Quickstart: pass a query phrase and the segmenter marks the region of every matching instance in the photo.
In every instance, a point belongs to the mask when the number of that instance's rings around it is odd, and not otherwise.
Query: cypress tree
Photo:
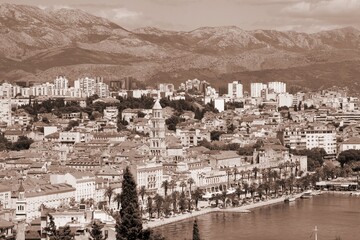
[[[116,238],[118,240],[135,240],[142,239],[142,222],[139,207],[135,181],[128,167],[124,171],[123,177],[121,198],[121,202],[120,219],[117,220],[116,227],[116,233],[117,231]]]
[[[91,238],[88,239],[91,240],[104,240],[108,238],[106,237],[104,237],[103,234],[102,230],[103,226],[99,223],[95,221],[94,221],[91,227],[92,227],[91,231],[90,232]]]
[[[193,226],[193,240],[200,240],[200,235],[198,226],[197,221],[198,220],[195,220]]]

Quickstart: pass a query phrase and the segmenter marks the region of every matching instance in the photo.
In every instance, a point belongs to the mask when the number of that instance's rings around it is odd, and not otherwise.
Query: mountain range
[[[204,27],[189,31],[169,31],[151,27],[128,30],[106,19],[98,17],[77,9],[42,9],[32,6],[8,4],[0,4],[0,80],[41,82],[50,81],[57,75],[65,75],[72,80],[82,76],[103,76],[105,80],[114,80],[130,76],[152,84],[159,82],[171,82],[177,84],[188,79],[196,78],[208,81],[216,87],[224,86],[224,83],[236,80],[242,81],[246,87],[252,82],[284,81],[295,87],[315,89],[321,89],[333,86],[347,87],[355,92],[359,90],[360,64],[360,30],[351,27],[320,32],[311,34],[288,31],[262,30],[247,31],[234,26],[220,27]]]

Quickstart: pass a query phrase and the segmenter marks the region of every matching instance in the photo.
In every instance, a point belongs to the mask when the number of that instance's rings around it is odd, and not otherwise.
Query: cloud
[[[49,9],[50,10],[68,9],[73,9],[73,7],[66,5],[56,5],[48,6],[42,5],[38,5],[39,8],[43,10]]]
[[[135,20],[142,16],[142,13],[140,12],[132,11],[126,8],[116,8],[114,9],[102,10],[98,15],[116,22],[117,21],[131,20]]]
[[[312,1],[306,0],[308,1],[301,1],[286,7],[282,11],[297,17],[309,17],[318,19],[327,18],[346,18],[350,16],[358,16],[360,19],[360,0],[326,0]]]

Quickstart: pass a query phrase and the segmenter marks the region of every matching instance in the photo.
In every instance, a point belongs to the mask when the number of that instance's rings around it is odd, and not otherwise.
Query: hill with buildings
[[[167,82],[179,83],[189,78],[195,78],[207,80],[216,87],[220,87],[226,81],[241,80],[246,84],[251,81],[265,82],[277,80],[286,82],[292,85],[311,88],[326,88],[334,85],[347,86],[355,91],[360,90],[357,82],[360,70],[360,30],[353,28],[344,28],[311,34],[268,30],[245,31],[237,27],[204,27],[187,32],[179,31],[167,31],[151,27],[129,30],[102,18],[94,16],[80,10],[70,9],[52,10],[23,5],[3,4],[0,7],[0,80],[45,82],[52,80],[57,75],[65,75],[72,79],[87,75],[101,75],[107,80],[131,76],[139,80],[152,83]]]

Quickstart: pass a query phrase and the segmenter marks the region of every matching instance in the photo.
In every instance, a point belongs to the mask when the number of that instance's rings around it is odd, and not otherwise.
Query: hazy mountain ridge
[[[283,32],[272,30],[260,30],[246,31],[234,26],[222,27],[205,27],[186,32],[169,31],[151,27],[141,28],[129,31],[112,22],[79,10],[69,9],[52,10],[23,5],[1,4],[0,9],[0,80],[50,80],[57,74],[78,74],[77,68],[91,75],[102,75],[106,78],[120,78],[126,76],[133,76],[141,80],[176,82],[187,77],[203,76],[217,85],[216,80],[221,76],[230,76],[224,81],[243,80],[235,76],[244,71],[250,79],[253,71],[257,77],[261,71],[281,69],[281,72],[294,71],[290,69],[306,67],[307,71],[315,64],[334,65],[344,62],[352,62],[356,65],[360,59],[360,30],[353,28],[345,28],[310,34],[294,32]],[[312,74],[310,70],[299,83],[312,85],[305,80]],[[349,71],[347,78],[355,72]],[[356,75],[349,77],[357,80]]]

